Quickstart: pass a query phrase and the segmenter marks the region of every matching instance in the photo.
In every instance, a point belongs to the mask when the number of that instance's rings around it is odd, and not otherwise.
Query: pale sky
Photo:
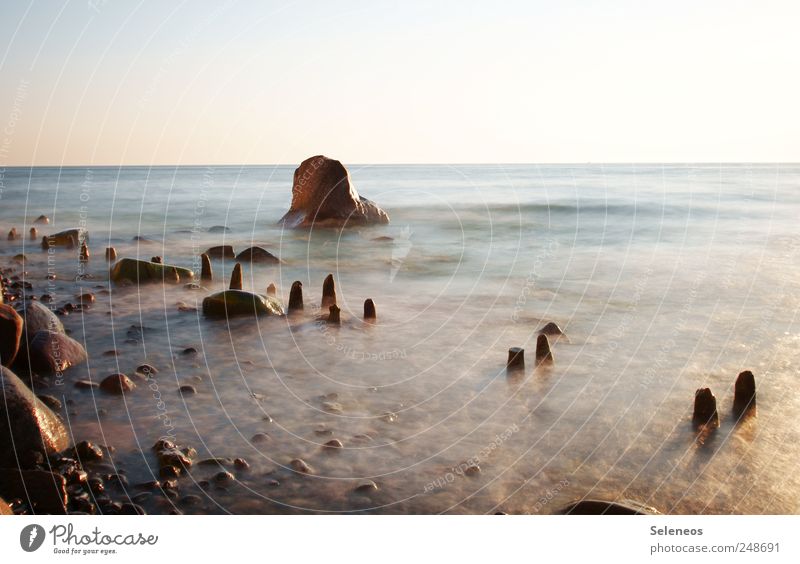
[[[351,163],[459,163],[800,161],[800,4],[793,1],[567,1],[527,2],[233,1],[197,2],[94,0],[26,3],[3,0],[0,10],[0,165],[238,164],[293,163],[320,153]]]

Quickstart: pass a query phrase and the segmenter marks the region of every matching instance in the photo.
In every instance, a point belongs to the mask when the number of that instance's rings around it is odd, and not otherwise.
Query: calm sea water
[[[442,166],[350,166],[355,187],[390,213],[391,225],[347,231],[285,231],[275,224],[289,206],[293,167],[67,168],[6,169],[2,174],[0,228],[26,231],[42,212],[54,221],[41,234],[82,225],[90,231],[90,279],[73,282],[80,269],[74,252],[59,251],[55,307],[72,299],[79,286],[95,289],[99,302],[91,311],[63,318],[73,337],[86,343],[91,362],[68,372],[65,383],[48,390],[70,401],[66,414],[75,437],[116,446],[113,462],[126,471],[132,483],[157,477],[158,468],[150,446],[168,430],[203,457],[245,457],[252,466],[225,489],[196,485],[218,469],[199,465],[182,481],[181,492],[199,495],[203,503],[180,508],[188,512],[372,512],[551,513],[568,501],[586,496],[638,500],[668,513],[800,513],[798,367],[800,363],[800,234],[800,165],[702,165]],[[262,292],[273,281],[284,299],[293,280],[303,281],[307,305],[318,304],[324,275],[334,273],[345,322],[338,330],[319,325],[310,307],[305,318],[211,321],[176,304],[198,305],[206,293],[170,286],[99,289],[108,284],[103,249],[113,244],[121,256],[164,256],[166,262],[197,268],[198,253],[217,244],[261,245],[282,258],[280,267],[245,267],[245,287]],[[73,388],[74,379],[132,371],[143,361],[158,367],[157,391],[144,383],[123,399]],[[722,426],[710,437],[697,437],[690,424],[694,390],[709,385],[717,397]],[[730,412],[736,375],[747,368],[756,373],[758,415],[736,425]],[[1,242],[2,263],[22,250],[29,258],[27,279],[44,294],[47,255],[29,241]],[[554,367],[533,369],[536,330],[547,321],[556,321],[569,337],[553,343]],[[525,347],[529,362],[524,375],[508,376],[503,366],[510,346]],[[209,293],[225,285],[233,262],[214,261],[216,281],[207,285]],[[375,299],[380,323],[366,326],[359,320],[364,299]],[[294,474],[288,462],[299,456],[315,470],[312,476]],[[154,499],[143,502],[150,511],[169,511],[171,501]],[[184,397],[176,391],[181,384],[193,384],[199,393]],[[353,492],[366,479],[376,482],[377,491]],[[345,448],[333,451],[320,446],[335,437]],[[257,432],[269,434],[268,442],[250,441]],[[476,463],[481,472],[461,471]]]

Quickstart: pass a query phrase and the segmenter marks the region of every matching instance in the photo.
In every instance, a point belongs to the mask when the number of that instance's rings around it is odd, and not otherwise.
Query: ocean
[[[0,228],[21,230],[25,239],[0,242],[0,266],[12,267],[11,257],[21,252],[28,257],[25,277],[36,295],[50,293],[57,308],[86,288],[98,296],[94,308],[62,317],[72,337],[84,343],[91,357],[44,391],[65,400],[63,415],[74,438],[115,447],[108,463],[135,484],[159,478],[153,443],[166,434],[198,451],[197,459],[242,457],[250,464],[230,482],[217,483],[218,464],[197,464],[181,479],[181,498],[127,492],[150,512],[221,513],[551,513],[580,498],[631,499],[668,513],[800,513],[798,370],[800,363],[800,232],[800,164],[577,164],[573,165],[348,165],[355,187],[391,215],[390,225],[339,230],[284,230],[277,222],[289,207],[294,166],[5,168],[0,176]],[[239,250],[258,244],[282,259],[280,266],[244,265],[244,288],[263,293],[272,282],[285,302],[293,280],[303,284],[307,312],[301,318],[206,319],[198,309],[203,297],[226,286],[234,260],[213,260],[215,280],[199,292],[172,285],[109,287],[104,248],[113,245],[121,258],[163,256],[165,262],[199,270],[199,253],[222,243]],[[48,254],[26,234],[39,214],[51,217],[38,236],[77,226],[88,228],[92,260],[82,266],[74,250]],[[130,373],[146,361],[160,372],[123,397],[74,387],[75,379]],[[754,372],[758,391],[757,414],[738,422],[731,411],[735,378],[743,369]],[[691,425],[694,391],[709,386],[717,398],[720,428],[700,434]],[[334,274],[343,326],[331,327],[317,320],[323,278]],[[553,366],[533,365],[537,331],[552,320],[566,335],[552,340]],[[506,372],[509,347],[524,347],[527,365],[523,372]],[[378,323],[361,322],[363,301],[375,300]],[[313,473],[297,474],[290,465],[299,457]],[[49,267],[59,274],[51,287],[45,278]],[[179,394],[180,385],[194,385],[197,394]],[[336,438],[343,448],[323,447]]]

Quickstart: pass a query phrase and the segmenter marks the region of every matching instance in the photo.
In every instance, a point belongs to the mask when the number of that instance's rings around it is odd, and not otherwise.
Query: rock
[[[209,255],[205,253],[201,255],[201,261],[202,265],[201,270],[201,281],[213,281],[213,274]]]
[[[229,258],[233,259],[237,255],[235,255],[233,247],[230,245],[223,245],[221,246],[217,246],[207,249],[205,253],[211,258],[218,259],[225,258]]]
[[[158,370],[154,367],[148,364],[142,364],[136,368],[136,372],[143,375],[147,380],[153,375],[158,373]]]
[[[35,219],[33,223],[38,225],[42,225],[49,224],[50,220],[48,216],[44,215],[41,215]]]
[[[370,480],[363,480],[354,488],[354,492],[362,494],[370,493],[378,490],[378,486],[374,481]]]
[[[179,392],[184,395],[189,395],[196,394],[197,392],[196,388],[194,386],[188,385],[183,385],[179,387]]]
[[[19,454],[28,451],[39,451],[49,456],[61,452],[70,446],[70,440],[67,431],[60,418],[35,396],[25,383],[11,371],[4,367],[0,367],[0,385],[2,401],[0,401],[0,466],[17,467],[15,451]]]
[[[161,256],[152,256],[150,262],[158,264],[163,264],[163,257]]]
[[[367,299],[364,303],[364,319],[369,321],[374,320],[377,318],[375,305],[372,299]]]
[[[547,335],[541,334],[537,337],[536,356],[536,364],[553,364],[553,356],[551,352]]]
[[[243,251],[236,255],[236,260],[242,262],[259,263],[276,264],[281,263],[279,259],[271,253],[260,247],[254,246]]]
[[[83,464],[90,462],[96,462],[102,460],[104,456],[102,449],[98,446],[88,441],[81,441],[75,445],[75,457]]]
[[[215,482],[220,483],[228,483],[233,482],[236,480],[235,476],[231,473],[227,471],[222,471],[215,474],[213,478]]]
[[[334,278],[332,274],[330,274],[324,279],[323,285],[321,305],[321,309],[329,308],[331,305],[335,305],[337,303]]]
[[[209,233],[226,233],[231,231],[232,230],[228,227],[223,225],[214,225],[216,226],[211,226],[208,230]]]
[[[62,407],[62,402],[54,396],[45,394],[37,394],[37,398],[49,408],[55,412],[61,411]]]
[[[734,413],[740,415],[756,407],[756,387],[754,375],[751,371],[743,371],[738,376],[735,383],[735,391],[733,407]]]
[[[655,508],[631,500],[613,501],[587,499],[583,499],[578,501],[571,503],[561,509],[558,513],[572,515],[661,515]]]
[[[17,239],[17,233],[16,228],[12,228],[8,233],[7,238],[8,241],[13,241]]]
[[[517,347],[513,347],[508,350],[507,370],[517,370],[524,369],[524,349]]]
[[[23,319],[11,306],[0,303],[0,363],[4,366],[11,366],[17,355],[23,331]]]
[[[337,439],[332,439],[328,441],[323,445],[325,448],[339,449],[343,448],[343,445],[341,441]]]
[[[50,331],[38,331],[30,342],[27,349],[28,367],[31,371],[41,375],[48,375],[62,372],[71,367],[85,362],[88,358],[87,352],[81,343],[64,334]]]
[[[45,236],[42,244],[43,248],[56,247],[60,247],[73,248],[84,242],[89,240],[88,231],[83,228],[75,228],[56,233],[56,234]]]
[[[277,289],[274,283],[270,283],[267,288],[266,292],[267,296],[272,297],[277,297]]]
[[[76,296],[77,301],[83,306],[91,305],[91,304],[95,303],[96,299],[95,295],[91,293],[84,293]]]
[[[17,254],[12,257],[12,261],[22,265],[26,264],[28,259],[26,255],[22,254]]]
[[[186,268],[129,258],[122,258],[112,266],[110,273],[110,277],[113,282],[118,283],[127,282],[138,284],[153,282],[179,282],[182,280],[192,280],[194,276],[194,272]]]
[[[720,424],[716,404],[716,399],[709,388],[699,388],[695,394],[695,398],[693,416],[693,422],[695,426],[701,426],[716,427]]]
[[[131,391],[137,387],[134,382],[124,374],[117,373],[107,376],[100,384],[100,389],[109,393],[120,395]]]
[[[233,463],[236,468],[240,470],[246,470],[250,468],[249,464],[245,459],[241,458],[238,458],[234,459]]]
[[[0,516],[13,515],[13,511],[6,501],[1,498],[0,499]]]
[[[112,262],[116,261],[117,257],[117,253],[114,247],[107,247],[105,250],[105,257],[107,261]]]
[[[340,308],[334,304],[329,307],[329,315],[327,321],[328,324],[337,325],[341,325],[340,314]]]
[[[292,460],[291,460],[289,464],[292,470],[299,473],[308,474],[312,474],[312,469],[304,460],[297,458]]]
[[[79,256],[79,260],[82,262],[88,262],[88,261],[90,257],[90,252],[86,243],[84,241],[81,245],[80,253]]]
[[[75,381],[74,386],[79,389],[91,389],[98,388],[100,385],[90,380],[82,379]]]
[[[539,334],[551,336],[559,336],[564,334],[557,324],[553,322],[549,322],[538,331]]]
[[[230,290],[243,290],[242,269],[241,264],[238,262],[235,264],[231,274],[231,277],[229,287]]]
[[[250,442],[253,443],[260,443],[267,442],[271,440],[270,436],[265,433],[256,433],[251,437]]]
[[[63,325],[56,315],[48,307],[37,301],[31,301],[24,304],[19,311],[24,320],[24,324],[23,329],[26,341],[30,342],[37,333],[41,331],[49,331],[57,333],[65,333]]]
[[[36,228],[35,227],[31,227],[29,231],[29,236],[30,240],[35,241],[38,239],[38,232]]]
[[[302,283],[299,281],[294,281],[291,287],[289,299],[288,310],[289,312],[298,311],[302,311],[304,308],[302,287]]]
[[[373,202],[359,195],[352,184],[347,169],[338,161],[322,156],[314,156],[302,162],[294,174],[291,206],[280,222],[289,228],[319,226],[340,227],[358,225],[383,224],[389,223],[389,216]]]
[[[479,465],[476,464],[472,464],[467,466],[464,470],[464,474],[467,476],[475,476],[481,473],[481,469]]]
[[[240,290],[228,290],[207,296],[203,301],[203,314],[210,317],[223,317],[241,315],[285,315],[281,305],[275,298],[273,298]]]
[[[39,470],[20,470],[16,468],[0,468],[0,496],[11,499],[18,498],[28,502],[35,513],[66,514],[68,499],[66,488],[66,481],[64,477],[56,473]]]

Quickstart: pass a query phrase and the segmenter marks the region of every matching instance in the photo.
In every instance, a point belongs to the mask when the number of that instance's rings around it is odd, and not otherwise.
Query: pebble
[[[228,483],[232,482],[236,480],[235,476],[230,472],[226,471],[222,471],[214,475],[214,481],[218,483]]]
[[[189,395],[197,393],[197,389],[193,386],[189,385],[184,385],[179,388],[179,392],[184,395],[189,394]]]
[[[241,458],[238,458],[234,459],[233,463],[235,467],[241,470],[245,470],[250,468],[249,464],[245,459]]]
[[[291,468],[295,471],[299,473],[308,474],[312,474],[312,469],[304,460],[297,458],[291,460],[289,464]]]
[[[271,437],[265,433],[257,433],[251,437],[250,441],[254,443],[259,443],[266,442],[271,440]]]
[[[358,493],[367,493],[379,490],[378,487],[374,481],[370,480],[364,480],[355,487],[354,491]]]
[[[89,380],[77,380],[74,385],[76,388],[83,389],[87,389],[98,388],[99,384],[96,383]]]
[[[109,393],[120,395],[126,392],[129,392],[136,388],[136,384],[125,375],[120,373],[116,373],[108,376],[100,384],[100,388]]]
[[[88,441],[82,441],[77,443],[74,450],[77,457],[82,463],[99,461],[103,459],[104,457],[102,449],[98,446]]]
[[[330,448],[338,449],[343,448],[343,445],[341,441],[337,439],[332,439],[330,440],[324,444],[325,447]]]

